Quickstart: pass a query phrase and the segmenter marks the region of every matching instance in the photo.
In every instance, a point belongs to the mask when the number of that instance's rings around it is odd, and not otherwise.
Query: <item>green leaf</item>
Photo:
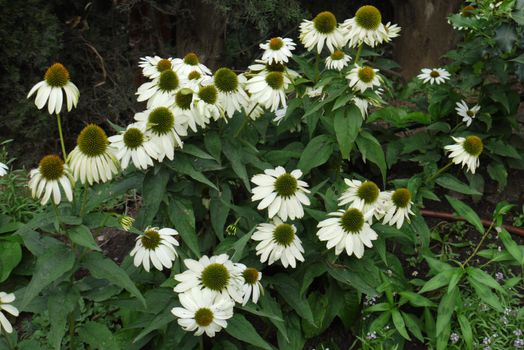
[[[363,121],[360,111],[355,105],[352,105],[344,110],[340,110],[335,113],[334,122],[334,127],[336,136],[343,159],[349,159],[349,156]]]
[[[305,148],[300,159],[298,163],[297,168],[301,169],[306,175],[310,170],[323,164],[327,162],[331,155],[333,151],[333,145],[332,141],[329,136],[325,135],[319,135],[312,139]]]
[[[385,183],[387,168],[384,152],[381,145],[375,137],[366,131],[362,131],[357,137],[356,141],[358,148],[362,155],[363,160],[365,163],[367,159],[368,160],[377,165],[381,172],[383,181]]]
[[[163,200],[166,190],[167,185],[171,176],[170,172],[168,169],[161,167],[156,175],[153,168],[145,176],[142,188],[142,206],[136,220],[135,225],[138,229],[142,229],[151,224],[157,213]]]
[[[458,215],[462,217],[476,228],[480,233],[484,233],[484,228],[481,221],[479,217],[473,209],[461,201],[452,197],[446,195],[445,197]]]
[[[83,246],[93,250],[100,251],[100,249],[96,243],[91,232],[88,227],[83,225],[75,226],[68,229],[67,233],[70,239],[75,243],[81,246]]]
[[[219,189],[200,172],[196,170],[191,163],[189,158],[187,156],[179,154],[175,160],[166,163],[170,168],[180,173],[188,176],[195,180],[204,184],[216,190]]]
[[[403,318],[399,310],[395,308],[391,310],[391,311],[393,322],[394,325],[397,330],[401,336],[408,340],[412,340],[409,336],[405,327],[405,323]]]
[[[15,242],[5,241],[0,241],[0,282],[4,282],[8,278],[12,271],[20,262],[22,258],[22,250],[20,244]]]
[[[459,293],[458,289],[454,289],[451,293],[446,293],[441,299],[438,309],[436,325],[436,336],[438,337],[444,330],[446,326],[449,326],[456,304],[459,298]]]
[[[228,325],[225,329],[226,332],[235,338],[240,340],[253,346],[258,347],[263,349],[272,350],[271,345],[264,340],[257,332],[253,326],[243,315],[236,313],[233,317],[227,320]]]
[[[50,246],[47,251],[38,257],[32,279],[26,288],[25,293],[19,308],[22,310],[46,287],[57,280],[61,276],[72,269],[74,265],[75,259],[74,255],[67,246],[61,244],[59,245]]]
[[[492,276],[478,268],[471,267],[467,267],[466,271],[469,276],[470,277],[475,280],[481,284],[489,287],[499,291],[500,293],[505,294],[506,294],[506,292]]]
[[[400,291],[399,295],[409,301],[411,305],[418,307],[430,307],[434,306],[434,303],[430,300],[416,293],[409,291]]]
[[[493,180],[497,181],[498,185],[499,191],[503,189],[506,186],[508,173],[505,167],[502,163],[497,163],[493,162],[488,165],[487,170],[489,175]]]
[[[511,237],[511,236],[506,230],[502,228],[498,235],[504,245],[506,249],[509,253],[520,265],[524,265],[524,255],[517,244]]]
[[[503,313],[504,309],[498,297],[492,292],[490,288],[483,284],[479,282],[475,279],[468,275],[468,280],[470,284],[475,290],[478,297],[487,304],[494,308],[496,311]]]
[[[184,242],[197,257],[201,256],[195,225],[195,218],[191,201],[183,198],[179,198],[172,201],[169,207],[168,212],[169,219],[176,230],[177,230]]]
[[[473,334],[471,326],[469,321],[467,317],[463,314],[459,314],[457,318],[461,329],[462,337],[463,338],[466,345],[466,349],[468,350],[472,350],[473,348]]]
[[[89,270],[92,276],[99,279],[105,279],[112,283],[125,289],[132,295],[139,299],[145,307],[146,303],[144,298],[126,272],[110,259],[105,257],[101,253],[95,252],[90,252],[81,260],[81,266]]]
[[[318,262],[317,262],[308,266],[305,270],[304,275],[302,279],[302,284],[300,290],[300,295],[303,296],[308,288],[316,277],[323,275],[327,270],[327,269],[326,265]]]
[[[493,139],[488,141],[485,145],[488,150],[495,154],[506,157],[517,159],[522,159],[522,158],[518,151],[511,145],[506,143],[501,140],[497,139]]]
[[[450,293],[457,285],[461,280],[464,275],[465,271],[465,270],[461,268],[457,268],[451,276],[448,287],[447,292]]]
[[[80,299],[80,293],[74,288],[70,288],[61,286],[63,287],[54,291],[49,297],[47,302],[50,326],[51,327],[47,337],[51,345],[55,349],[60,349],[62,340],[64,336],[68,316],[75,310],[77,304]]]
[[[137,342],[146,336],[153,331],[162,328],[169,323],[175,320],[175,318],[171,312],[171,307],[168,307],[163,311],[156,315],[141,331],[133,340],[133,343]]]
[[[294,350],[303,350],[305,345],[305,341],[301,327],[301,323],[299,318],[296,314],[292,313],[288,313],[286,319],[287,331],[289,335],[289,339],[287,340],[282,336],[280,332],[277,334],[278,346],[279,349]]]
[[[242,153],[239,152],[243,149],[239,144],[235,145],[230,141],[224,143],[223,151],[226,157],[230,162],[232,168],[235,173],[243,182],[247,190],[250,192],[251,190],[246,168],[243,160]]]
[[[210,154],[214,157],[214,159],[220,162],[222,147],[222,145],[220,137],[215,131],[207,131],[204,136],[203,138],[205,147]]]
[[[275,287],[276,291],[280,294],[287,304],[293,308],[297,313],[300,316],[306,320],[313,325],[315,325],[314,318],[310,307],[308,302],[304,298],[300,296],[300,287],[297,281],[291,278],[286,274],[278,274],[271,277],[270,281]]]
[[[79,328],[78,333],[80,339],[84,342],[90,345],[93,349],[104,350],[120,350],[120,347],[116,339],[106,325],[97,322],[89,321],[83,325]]]
[[[284,338],[286,342],[289,342],[287,328],[282,311],[278,302],[273,299],[269,294],[270,293],[266,293],[260,298],[259,302],[262,310],[267,314],[273,315],[277,318],[270,317],[269,320],[277,329],[280,335]]]
[[[408,329],[419,341],[423,342],[424,340],[420,326],[421,325],[421,321],[415,316],[414,315],[403,312],[401,312],[403,318],[405,322],[405,324]]]
[[[455,272],[456,269],[449,269],[440,272],[428,281],[427,281],[419,292],[420,294],[435,290],[440,288],[449,284],[452,276]]]
[[[227,219],[231,208],[227,205],[225,205],[221,202],[225,202],[229,204],[232,202],[232,194],[230,188],[226,184],[222,184],[222,191],[211,191],[211,196],[209,209],[211,222],[213,229],[220,240],[224,240],[224,230]]]
[[[243,257],[245,247],[249,241],[252,235],[256,228],[257,227],[252,227],[254,228],[240,238],[233,244],[233,248],[234,252],[231,258],[232,261],[237,262]]]
[[[215,158],[195,145],[186,143],[180,151],[183,153],[187,154],[203,159],[215,159]]]
[[[477,191],[473,188],[457,179],[457,178],[449,174],[444,174],[446,175],[441,176],[435,180],[436,183],[445,188],[461,193],[471,195],[480,195],[481,193]]]

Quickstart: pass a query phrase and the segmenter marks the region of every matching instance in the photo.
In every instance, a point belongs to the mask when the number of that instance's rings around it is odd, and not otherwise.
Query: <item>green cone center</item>
[[[359,8],[355,15],[355,20],[358,25],[363,28],[369,30],[376,30],[379,26],[382,20],[381,12],[374,6],[370,5],[366,5]]]
[[[178,107],[184,110],[186,110],[190,109],[193,97],[193,95],[192,90],[188,89],[183,89],[179,91],[178,91],[175,97],[175,100]]]
[[[273,240],[278,244],[286,247],[290,245],[294,241],[295,235],[294,229],[292,225],[283,223],[283,224],[278,225],[273,232]]]
[[[282,73],[278,72],[271,72],[266,75],[265,81],[273,90],[278,90],[282,88],[284,84],[284,78]]]
[[[365,66],[361,68],[360,68],[358,72],[358,74],[359,80],[360,80],[365,83],[369,83],[372,82],[375,76],[375,72],[372,67]]]
[[[47,155],[40,160],[39,167],[40,173],[43,178],[47,180],[57,180],[63,175],[64,171],[64,164],[61,158],[56,155]]]
[[[198,97],[205,102],[209,104],[215,104],[217,100],[218,92],[215,86],[211,85],[210,85],[199,88]]]
[[[358,189],[357,194],[360,199],[364,200],[365,203],[368,204],[374,203],[378,198],[380,191],[378,187],[374,182],[370,181],[366,181],[362,183]]]
[[[193,71],[188,74],[188,79],[191,80],[196,80],[201,78],[201,74],[197,71]]]
[[[127,148],[131,149],[135,149],[139,147],[143,144],[144,138],[144,136],[142,132],[137,128],[130,128],[128,129],[127,129],[123,136],[123,141]]]
[[[179,80],[177,75],[173,70],[169,69],[164,71],[160,74],[158,85],[161,90],[166,91],[172,91],[179,87]]]
[[[339,50],[335,50],[330,56],[332,60],[341,60],[343,59],[345,55],[343,51]]]
[[[364,217],[361,211],[355,208],[348,208],[345,212],[340,219],[340,224],[343,229],[346,233],[350,233],[355,234],[359,233],[364,225]]]
[[[276,178],[274,185],[276,191],[278,196],[283,197],[289,197],[295,194],[297,190],[298,186],[298,182],[297,182],[296,178],[289,173],[284,173]]]
[[[246,268],[243,272],[242,274],[244,279],[246,283],[252,285],[256,283],[258,281],[259,273],[255,268]]]
[[[184,63],[190,65],[195,66],[199,64],[199,60],[198,56],[194,53],[188,53],[184,58]]]
[[[162,59],[157,63],[156,67],[158,72],[163,72],[167,70],[171,70],[172,68],[172,64],[170,60],[166,59]]]
[[[276,51],[281,49],[284,45],[284,43],[282,39],[278,37],[276,37],[269,40],[269,48],[272,50]]]
[[[45,81],[46,80],[47,84],[53,87],[63,87],[68,83],[70,78],[68,70],[60,63],[55,63],[49,67],[44,76]]]
[[[172,130],[174,126],[174,116],[172,112],[166,107],[156,107],[149,115],[148,120],[148,124],[155,134],[161,135],[166,134]]]
[[[158,231],[153,229],[150,229],[145,231],[143,236],[141,238],[141,242],[144,247],[148,250],[154,250],[160,246],[161,239],[160,235]]]
[[[327,34],[331,33],[335,30],[337,25],[337,21],[335,15],[329,11],[325,11],[318,14],[313,20],[314,26],[317,31],[323,34]]]
[[[205,327],[209,326],[212,322],[214,318],[213,312],[208,308],[201,308],[196,311],[196,312],[194,316],[195,321],[199,327]]]
[[[212,263],[205,268],[202,272],[201,277],[202,284],[207,288],[216,291],[220,291],[224,290],[227,286],[230,278],[230,274],[227,268],[223,264],[217,263]]]
[[[391,198],[395,206],[399,208],[405,208],[410,204],[411,200],[411,195],[410,191],[406,188],[401,188],[396,190],[395,190]]]
[[[463,146],[464,150],[469,154],[473,156],[477,156],[477,157],[482,153],[483,149],[483,143],[481,139],[479,137],[475,136],[467,136],[464,141]]]
[[[283,64],[279,63],[277,63],[273,61],[271,64],[266,64],[266,70],[270,72],[283,72],[285,71],[285,67]]]
[[[89,157],[93,157],[101,155],[106,151],[108,144],[108,140],[106,134],[103,129],[98,126],[94,124],[89,124],[81,131],[77,139],[77,144],[81,152]]]
[[[217,89],[223,92],[233,92],[237,90],[238,86],[238,77],[231,69],[223,67],[217,70],[214,75],[214,82]]]

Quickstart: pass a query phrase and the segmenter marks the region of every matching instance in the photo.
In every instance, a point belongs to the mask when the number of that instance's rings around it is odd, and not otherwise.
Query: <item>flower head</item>
[[[175,95],[181,84],[178,74],[174,70],[168,69],[163,71],[155,78],[151,81],[143,84],[138,88],[136,93],[138,102],[147,101],[147,108],[152,108],[158,106],[172,105],[175,101]]]
[[[344,193],[339,197],[339,206],[347,205],[356,208],[365,213],[372,212],[370,213],[379,216],[381,202],[381,191],[375,183],[371,181],[363,181],[346,179],[344,180],[348,187]]]
[[[139,66],[142,68],[142,72],[145,77],[152,79],[158,78],[163,71],[169,70],[174,70],[173,59],[171,58],[162,58],[158,56],[151,57],[147,56],[140,59]]]
[[[382,23],[382,13],[374,6],[370,5],[366,5],[359,8],[355,14],[355,17],[346,20],[341,26],[345,31],[348,38],[350,47],[356,47],[364,43],[369,46],[374,47],[382,42],[391,40],[391,38],[388,34],[385,27]],[[398,36],[398,31],[396,33]]]
[[[328,56],[325,61],[326,68],[335,70],[340,71],[347,66],[350,60],[351,60],[351,56],[348,55],[341,50],[336,50]]]
[[[197,54],[193,52],[190,52],[185,55],[183,59],[178,58],[174,60],[174,70],[181,76],[186,76],[194,71],[199,73],[202,75],[207,76],[211,75],[211,70],[203,64],[201,63],[199,58]]]
[[[9,168],[8,167],[6,164],[0,162],[0,177],[1,177],[7,174]]]
[[[171,311],[178,319],[178,324],[186,331],[190,332],[195,331],[194,335],[197,336],[201,335],[205,332],[207,336],[212,337],[223,328],[227,328],[227,320],[233,316],[234,301],[230,299],[227,295],[219,294],[214,293],[206,289],[202,289],[195,287],[182,294],[179,294],[179,299],[182,307],[174,307]]]
[[[396,190],[388,192],[384,192],[383,213],[383,223],[388,224],[392,226],[395,225],[399,229],[401,228],[405,220],[409,221],[409,215],[414,215],[411,209],[412,205],[413,205],[411,192],[406,188],[400,188]]]
[[[362,93],[368,89],[372,89],[376,86],[380,86],[381,82],[381,78],[377,75],[378,70],[368,66],[355,66],[349,73],[346,77],[349,81],[349,86],[353,88],[353,90],[358,91]]]
[[[260,261],[263,263],[267,261],[270,266],[272,264],[279,259],[284,267],[290,266],[296,268],[296,260],[301,261],[305,261],[303,256],[304,250],[300,239],[296,234],[296,227],[291,224],[284,223],[279,218],[275,217],[272,223],[263,223],[258,225],[251,238],[253,240],[261,242],[256,245],[256,255],[260,255]]]
[[[122,170],[128,167],[130,161],[132,161],[136,168],[144,170],[153,165],[153,159],[158,159],[161,152],[153,141],[151,141],[152,135],[146,132],[145,124],[141,123],[134,123],[127,126],[126,130],[117,135],[114,135],[108,138],[112,148],[115,148],[115,156],[121,163]]]
[[[38,109],[42,109],[47,102],[48,106],[48,110],[49,114],[59,114],[61,111],[64,98],[64,93],[67,106],[67,110],[69,111],[77,105],[80,93],[76,85],[71,82],[69,72],[61,63],[55,63],[48,68],[44,76],[44,80],[33,86],[27,96],[27,98],[31,97],[36,91],[37,93],[35,103]]]
[[[444,146],[445,150],[452,152],[448,156],[452,160],[454,164],[461,164],[463,168],[466,165],[469,171],[473,174],[475,173],[476,169],[479,165],[479,157],[483,150],[484,146],[482,141],[479,137],[475,136],[470,136],[466,137],[452,137],[456,144]]]
[[[243,300],[242,305],[246,305],[250,299],[256,304],[261,294],[263,294],[263,288],[260,282],[262,277],[262,273],[255,268],[251,267],[246,267],[244,264],[239,263],[235,264],[240,268],[243,280],[242,288],[243,292]]]
[[[276,111],[280,106],[287,107],[285,91],[291,82],[287,76],[281,72],[274,71],[263,74],[265,73],[260,73],[248,80],[246,87],[251,95],[250,100],[255,101],[271,111]]]
[[[65,165],[61,158],[55,155],[48,155],[42,158],[37,169],[33,169],[30,173],[29,187],[34,198],[41,198],[41,204],[44,205],[52,198],[54,204],[59,204],[61,200],[61,194],[60,187],[62,188],[66,196],[67,200],[71,202],[73,199],[73,194],[72,190],[74,182],[73,176],[67,165]]]
[[[10,304],[16,299],[14,294],[10,293],[0,292],[0,332],[2,328],[8,333],[12,333],[13,329],[11,324],[2,311],[5,311],[15,317],[19,315],[19,310]]]
[[[439,85],[439,84],[443,83],[450,78],[450,73],[445,69],[441,68],[427,69],[429,68],[424,68],[420,71],[422,72],[417,77],[425,83],[429,82],[431,85],[435,84]]]
[[[288,173],[283,167],[279,166],[274,169],[266,169],[263,174],[258,174],[252,177],[251,181],[258,186],[252,189],[252,201],[262,200],[256,208],[260,210],[268,208],[268,215],[270,219],[277,214],[282,220],[286,221],[288,217],[292,220],[303,217],[304,213],[302,205],[309,205],[310,201],[306,194],[309,193],[308,186],[306,182],[299,180],[303,173],[298,169]]]
[[[244,89],[245,77],[242,75],[237,76],[233,71],[228,68],[219,68],[214,75],[214,84],[218,92],[218,101],[223,107],[228,117],[231,118],[236,111],[241,111],[243,106],[247,103],[248,97]]]
[[[287,63],[289,59],[292,55],[291,51],[295,49],[295,44],[292,39],[288,38],[274,37],[269,40],[265,43],[260,44],[261,49],[265,50],[262,57],[262,60],[270,64],[273,63]]]
[[[131,251],[130,256],[134,257],[134,265],[138,267],[138,266],[142,265],[146,271],[150,271],[150,261],[157,270],[161,271],[165,267],[169,269],[172,267],[172,263],[178,255],[175,248],[179,243],[173,236],[179,235],[176,230],[169,228],[164,228],[160,229],[156,227],[147,227],[143,234],[136,238],[136,244],[133,250]]]
[[[318,14],[312,21],[304,20],[300,25],[300,40],[305,47],[310,51],[316,50],[320,54],[325,44],[331,53],[338,47],[342,47],[346,44],[347,40],[342,29],[338,25],[337,20],[334,14],[328,11],[326,11]]]
[[[475,107],[469,108],[467,104],[464,100],[459,101],[461,102],[457,102],[455,110],[456,110],[457,114],[463,118],[462,121],[465,122],[468,127],[469,127],[479,111],[480,111],[480,106],[478,105],[473,106]]]

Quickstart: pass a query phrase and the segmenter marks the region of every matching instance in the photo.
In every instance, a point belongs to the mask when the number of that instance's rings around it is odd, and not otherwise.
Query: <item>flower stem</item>
[[[360,43],[358,48],[354,63],[357,64],[358,64],[358,62],[360,58],[363,48],[363,43]]]
[[[65,162],[67,156],[67,152],[66,154],[64,139],[62,130],[60,114],[58,113],[55,115],[57,116],[57,120],[58,128],[60,139],[63,157]]]
[[[80,217],[83,218],[86,204],[87,202],[87,196],[89,189],[86,183],[86,185],[84,188],[84,192],[82,197],[82,201],[80,211]]]
[[[441,168],[434,174],[429,178],[427,180],[428,183],[432,181],[438,177],[438,176],[444,172],[450,167],[454,164],[453,163],[451,160],[450,162]]]
[[[239,136],[240,132],[244,129],[247,124],[249,120],[249,118],[253,111],[257,108],[258,104],[259,103],[256,103],[253,108],[249,111],[247,115],[246,114],[242,124],[237,131],[234,136],[236,138]]]
[[[495,222],[493,221],[489,227],[483,235],[480,241],[473,252],[466,260],[462,265],[462,267],[466,266],[471,259],[475,256],[481,247],[484,241],[487,237],[493,227]]]
[[[454,133],[458,128],[464,124],[463,122],[459,122],[449,133],[450,135]]]

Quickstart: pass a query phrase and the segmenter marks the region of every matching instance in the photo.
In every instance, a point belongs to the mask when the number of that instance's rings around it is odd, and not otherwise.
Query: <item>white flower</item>
[[[455,110],[459,116],[463,117],[462,121],[465,122],[468,127],[470,126],[473,120],[476,116],[480,109],[480,105],[476,105],[470,109],[467,104],[464,100],[459,101],[461,102],[457,102]]]
[[[209,257],[204,255],[198,261],[191,259],[185,259],[184,263],[188,269],[182,273],[178,274],[174,277],[179,283],[175,286],[174,291],[178,293],[183,293],[195,287],[210,291],[217,294],[222,294],[227,296],[240,303],[243,301],[242,286],[242,278],[240,269],[230,260],[228,254],[220,254],[222,255]]]
[[[454,164],[461,164],[463,168],[466,164],[468,170],[473,174],[475,174],[476,169],[479,165],[479,157],[483,150],[483,142],[479,137],[475,136],[470,136],[466,137],[452,137],[456,144],[444,146],[445,150],[452,152],[448,156]]]
[[[144,123],[134,123],[127,126],[126,130],[116,135],[110,136],[108,139],[111,145],[111,147],[115,149],[115,156],[121,163],[122,170],[128,167],[130,161],[131,159],[136,168],[144,170],[153,165],[153,159],[158,159],[161,152],[151,139],[152,135],[146,132],[146,129]]]
[[[333,69],[339,71],[346,67],[351,59],[351,57],[340,50],[336,50],[326,58],[325,63],[327,69]]]
[[[248,104],[243,107],[244,113],[249,116],[250,119],[255,120],[259,118],[263,115],[264,115],[265,111],[263,107],[258,101],[253,98],[253,96],[249,96]],[[288,107],[283,107],[286,108]]]
[[[287,107],[285,91],[291,82],[287,76],[280,72],[273,71],[266,74],[262,73],[256,75],[247,81],[247,88],[251,96],[250,98],[271,111],[275,111],[280,106]]]
[[[138,236],[136,239],[136,245],[130,253],[130,256],[135,258],[133,262],[136,267],[140,266],[141,264],[148,273],[150,269],[150,261],[157,270],[162,271],[164,266],[169,269],[172,267],[172,263],[178,255],[175,248],[179,243],[173,236],[179,235],[176,230],[169,228],[164,228],[160,229],[156,227],[147,227],[143,235]]]
[[[350,47],[356,47],[364,43],[369,46],[374,47],[382,42],[390,40],[387,32],[384,26],[381,22],[382,20],[382,16],[379,10],[375,6],[367,5],[359,8],[353,18],[345,20],[341,26],[345,31]]]
[[[308,186],[306,182],[299,180],[302,175],[301,171],[297,169],[288,174],[283,167],[279,166],[274,169],[266,169],[263,174],[254,175],[250,181],[258,186],[252,189],[252,201],[262,200],[258,205],[257,209],[262,210],[268,207],[268,215],[270,219],[277,215],[285,221],[289,218],[292,220],[304,217],[304,211],[301,205],[310,205],[310,201],[306,194],[309,193]]]
[[[315,50],[320,54],[325,44],[330,52],[334,52],[336,48],[345,46],[347,40],[344,31],[338,26],[336,18],[331,12],[326,11],[318,14],[312,21],[304,20],[300,25],[300,40],[305,47],[310,51]]]
[[[365,119],[367,117],[368,113],[369,101],[365,98],[360,98],[356,96],[355,95],[352,99],[352,100],[357,108],[360,110],[363,119]]]
[[[200,336],[205,332],[207,336],[214,337],[216,333],[227,327],[227,320],[233,316],[234,301],[233,301],[225,295],[217,294],[205,289],[201,290],[196,287],[178,296],[182,307],[175,307],[170,311],[178,318],[177,322],[184,330],[190,332],[195,331],[194,336]]]
[[[193,71],[199,72],[202,75],[211,75],[211,70],[204,65],[200,63],[198,56],[193,52],[187,54],[183,59],[177,58],[174,61],[174,68],[175,72],[184,77],[187,76]]]
[[[173,110],[173,114],[177,117],[181,117],[186,120],[186,124],[184,126],[187,130],[188,126],[194,132],[198,131],[196,127],[198,121],[199,126],[203,121],[200,116],[193,102],[195,94],[192,89],[186,88],[182,88],[176,93],[175,98],[175,102]]]
[[[228,68],[219,68],[214,75],[214,84],[218,91],[218,101],[223,107],[228,117],[231,118],[236,111],[241,111],[243,106],[247,104],[248,96],[246,92],[244,91],[245,77],[242,75],[237,76],[233,71]]]
[[[142,72],[145,77],[152,79],[158,78],[163,71],[170,70],[174,70],[173,62],[173,58],[162,58],[158,56],[151,57],[147,56],[140,59],[139,65],[142,69]]]
[[[289,68],[285,65],[281,63],[268,63],[262,60],[257,59],[254,64],[248,65],[248,71],[249,69],[248,75],[259,74],[265,74],[273,72],[278,72],[282,73],[286,76],[292,81],[300,76],[298,72]],[[244,73],[239,76],[243,76],[247,73]]]
[[[237,267],[242,271],[243,285],[242,283],[243,298],[242,305],[246,305],[251,297],[253,303],[257,303],[259,298],[263,293],[263,288],[260,282],[262,277],[262,273],[256,269],[251,267],[247,268],[244,264],[236,263]]]
[[[94,124],[89,124],[82,130],[77,139],[77,145],[72,152],[68,155],[67,162],[73,174],[75,180],[80,180],[81,184],[89,183],[89,185],[100,182],[106,182],[112,179],[113,175],[118,173],[118,167],[119,163],[114,154],[112,149],[108,147],[108,140],[105,132],[98,126]]]
[[[193,92],[197,93],[202,86],[206,86],[212,84],[213,80],[212,76],[202,74],[195,70],[189,73],[182,81],[181,88],[190,88]]]
[[[213,84],[200,87],[197,94],[194,99],[193,103],[196,107],[198,118],[197,117],[196,122],[200,127],[204,128],[206,124],[208,124],[211,119],[216,121],[224,116],[224,110],[222,106],[218,101],[218,90]]]
[[[347,205],[356,208],[365,213],[369,213],[378,217],[380,217],[381,191],[375,183],[371,181],[363,181],[344,179],[345,183],[349,186],[339,199],[339,206]]]
[[[411,209],[413,203],[411,200],[411,192],[406,188],[400,188],[394,191],[384,192],[383,195],[383,212],[384,214],[383,219],[383,223],[391,225],[391,226],[396,225],[397,229],[401,228],[403,224],[405,219],[409,222],[409,215],[414,215]]]
[[[35,103],[38,109],[42,109],[48,102],[48,110],[49,114],[59,114],[61,111],[64,98],[64,93],[67,106],[67,110],[69,111],[77,105],[80,93],[76,85],[71,82],[68,70],[61,63],[55,63],[47,69],[44,78],[44,80],[34,85],[28,94],[27,98],[31,97],[36,91],[37,93]]]
[[[168,69],[161,72],[159,76],[150,81],[143,84],[138,88],[136,93],[138,102],[147,101],[147,108],[149,109],[158,106],[167,106],[172,105],[175,101],[175,95],[181,84],[179,77],[173,70]]]
[[[277,125],[280,124],[280,123],[287,113],[287,107],[281,109],[277,109],[274,113],[275,113],[275,117],[273,120],[273,122],[277,123]]]
[[[322,97],[319,99],[323,100],[325,98],[325,94],[323,91],[323,86],[316,88],[310,87],[306,87],[305,94],[306,95],[311,98]]]
[[[373,246],[372,241],[377,239],[378,235],[370,226],[368,222],[372,216],[372,212],[364,213],[356,208],[348,208],[350,209],[337,211],[329,214],[330,217],[320,222],[317,227],[319,228],[317,235],[320,241],[327,241],[327,249],[335,248],[335,254],[338,255],[345,249],[348,256],[354,255],[358,258],[362,258],[364,251],[364,246],[370,248]]]
[[[368,89],[372,89],[376,86],[380,86],[381,82],[381,78],[377,75],[378,69],[374,69],[368,66],[355,66],[349,73],[346,77],[349,81],[349,85],[353,90],[358,91],[362,93]]]
[[[158,161],[162,162],[165,156],[172,161],[174,154],[174,149],[178,147],[182,148],[183,144],[180,136],[187,136],[187,128],[186,130],[187,121],[186,117],[182,115],[178,115],[175,117],[174,113],[169,108],[162,106],[161,106],[135,114],[134,119],[142,123],[152,135],[151,141],[155,144],[159,152]]]
[[[272,264],[279,259],[285,268],[289,266],[296,268],[296,260],[304,262],[304,258],[302,254],[304,251],[300,238],[296,235],[296,227],[290,224],[284,223],[276,216],[272,223],[263,223],[258,225],[251,238],[253,240],[261,242],[256,245],[256,255],[260,255],[260,261],[263,263],[267,261],[270,266]]]
[[[268,63],[287,63],[289,59],[292,55],[291,51],[295,49],[295,44],[292,39],[288,38],[275,37],[269,40],[265,43],[259,45],[261,49],[265,50],[262,57],[262,60]]]
[[[385,40],[385,42],[389,42],[394,38],[398,37],[401,30],[401,27],[400,27],[396,24],[391,25],[391,24],[389,21],[384,27],[386,34],[387,32],[387,37]]]
[[[0,292],[0,332],[2,328],[8,333],[12,333],[13,329],[11,324],[5,316],[2,311],[2,310],[7,312],[16,317],[19,313],[18,309],[10,304],[16,299],[14,294],[10,293]]]
[[[0,177],[1,177],[7,174],[9,168],[8,167],[6,164],[0,162]]]
[[[503,2],[503,0],[495,0],[489,4],[490,9],[495,9],[501,6]]]
[[[421,74],[417,75],[418,79],[423,80],[423,84],[429,82],[432,86],[435,82],[438,85],[444,82],[450,78],[450,73],[446,70],[442,68],[436,68],[432,69],[424,68],[421,70]]]
[[[30,179],[28,185],[34,198],[41,198],[41,204],[44,205],[48,202],[52,195],[53,204],[59,204],[61,200],[61,194],[60,187],[63,189],[67,199],[70,203],[73,199],[73,193],[72,191],[74,180],[70,170],[67,165],[65,165],[61,158],[55,155],[49,155],[42,158],[37,169],[30,170]]]

